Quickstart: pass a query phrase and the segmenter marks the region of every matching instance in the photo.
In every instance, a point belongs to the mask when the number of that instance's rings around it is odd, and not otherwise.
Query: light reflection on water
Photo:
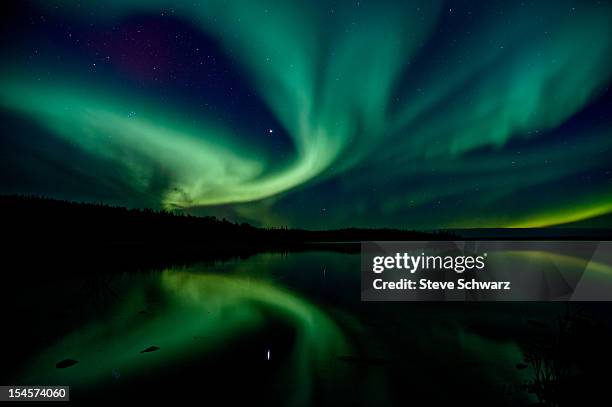
[[[519,339],[526,318],[552,318],[561,307],[554,304],[457,304],[361,303],[359,299],[359,255],[326,252],[283,254],[263,254],[247,259],[216,265],[197,265],[148,273],[122,275],[110,282],[118,297],[103,312],[88,319],[77,329],[64,335],[54,344],[36,354],[20,374],[20,383],[70,384],[75,390],[94,388],[116,380],[128,381],[164,370],[166,366],[200,361],[204,367],[208,356],[223,353],[230,363],[241,362],[232,359],[232,346],[238,341],[249,342],[252,336],[266,334],[270,321],[279,321],[293,332],[285,350],[276,352],[274,343],[252,351],[261,355],[261,363],[277,362],[282,380],[289,390],[281,398],[289,404],[311,403],[315,393],[324,387],[331,399],[353,397],[357,400],[400,401],[398,382],[415,393],[429,391],[442,383],[447,387],[477,381],[481,390],[489,387],[493,394],[503,386],[517,385],[530,377],[529,369],[518,371],[515,365],[523,360]],[[79,360],[75,366],[58,370],[54,364],[66,358]],[[333,394],[334,389],[352,388],[353,395]],[[160,347],[156,352],[140,353],[150,346]],[[269,362],[266,351],[272,351]]]

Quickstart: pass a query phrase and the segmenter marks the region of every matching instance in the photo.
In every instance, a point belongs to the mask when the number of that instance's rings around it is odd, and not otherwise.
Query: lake
[[[360,302],[360,256],[324,250],[283,254],[265,253],[231,261],[199,263],[155,270],[74,278],[14,291],[12,341],[20,344],[14,352],[8,349],[5,359],[11,363],[3,383],[70,385],[72,400],[116,400],[129,396],[151,399],[197,397],[207,400],[237,401],[246,398],[271,404],[304,405],[406,404],[421,398],[433,403],[460,402],[483,405],[504,400],[513,405],[534,401],[532,396],[518,387],[534,376],[530,366],[523,365],[522,345],[538,331],[535,321],[552,322],[567,309],[564,303],[456,303]]]

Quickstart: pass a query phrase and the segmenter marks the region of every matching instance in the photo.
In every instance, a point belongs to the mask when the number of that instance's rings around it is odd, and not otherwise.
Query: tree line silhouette
[[[368,229],[350,228],[334,230],[313,231],[283,227],[271,228],[259,228],[246,223],[237,223],[210,216],[199,217],[178,213],[148,209],[131,209],[103,204],[75,202],[34,196],[14,195],[1,195],[0,200],[0,216],[6,243],[3,262],[17,269],[37,270],[46,276],[46,270],[76,271],[103,270],[144,270],[199,261],[214,262],[247,257],[260,252],[290,252],[316,249],[356,253],[360,250],[359,242],[365,240],[452,240],[457,237],[447,232],[430,233],[395,229]]]
[[[12,225],[10,236],[12,240],[28,241],[29,243],[43,241],[47,244],[54,242],[65,242],[119,244],[140,244],[149,243],[170,245],[199,243],[268,246],[284,246],[302,243],[323,242],[357,242],[365,240],[446,240],[457,237],[451,233],[443,231],[432,233],[388,228],[376,229],[350,228],[317,231],[282,227],[261,228],[245,223],[237,223],[211,216],[194,216],[186,214],[146,208],[140,209],[130,209],[123,207],[92,203],[84,203],[30,196],[16,195],[0,196],[1,215],[6,226]]]

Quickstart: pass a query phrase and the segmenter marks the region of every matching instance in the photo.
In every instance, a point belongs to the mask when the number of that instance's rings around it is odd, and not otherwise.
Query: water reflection
[[[531,377],[530,369],[517,370],[516,365],[522,361],[520,338],[525,335],[525,319],[552,319],[561,308],[555,304],[496,303],[478,304],[361,303],[359,296],[359,255],[323,252],[309,252],[284,255],[264,254],[229,263],[168,269],[160,272],[117,275],[103,290],[113,292],[113,300],[103,311],[89,314],[78,328],[69,333],[61,332],[57,342],[34,356],[15,381],[24,384],[69,384],[77,394],[118,383],[150,380],[166,371],[183,374],[185,365],[198,365],[188,373],[201,375],[205,388],[218,366],[227,366],[236,377],[246,365],[250,373],[240,376],[256,382],[258,373],[278,383],[280,404],[304,404],[322,402],[386,404],[403,404],[418,396],[437,402],[452,401],[459,393],[463,399],[497,400],[503,386],[517,385]],[[68,358],[79,362],[64,369],[55,368],[57,363]],[[534,254],[512,253],[523,259]],[[526,395],[513,395],[513,401]],[[563,259],[565,265],[571,265],[571,260]]]
[[[291,395],[298,400],[307,401],[312,389],[312,377],[331,382],[341,378],[346,367],[335,362],[338,355],[350,354],[350,347],[341,330],[324,312],[295,293],[262,280],[235,275],[220,275],[189,271],[166,270],[138,278],[124,278],[124,296],[109,317],[85,325],[42,353],[29,367],[26,381],[34,383],[66,383],[85,385],[96,384],[120,373],[122,378],[130,378],[145,370],[158,369],[170,361],[193,358],[199,354],[216,351],[230,338],[245,335],[262,328],[268,318],[281,319],[295,331],[295,339],[290,354],[285,356],[296,392]],[[55,369],[56,362],[68,356],[80,362],[76,366],[62,370]],[[143,357],[142,350],[153,345],[161,349],[152,357]],[[270,349],[261,350],[267,354]]]

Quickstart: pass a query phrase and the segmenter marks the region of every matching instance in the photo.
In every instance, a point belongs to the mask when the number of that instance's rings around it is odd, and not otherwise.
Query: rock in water
[[[523,363],[519,363],[515,365],[518,370],[523,370],[527,368],[528,366],[528,365]]]
[[[79,361],[68,358],[56,363],[56,368],[60,368],[61,369],[70,367],[78,363],[78,362]]]

